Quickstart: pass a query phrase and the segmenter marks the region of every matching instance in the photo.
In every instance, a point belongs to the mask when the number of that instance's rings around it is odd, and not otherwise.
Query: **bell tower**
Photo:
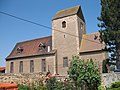
[[[56,61],[58,74],[62,75],[66,75],[67,73],[67,72],[71,58],[72,58],[72,55],[78,55],[80,51],[80,46],[82,35],[86,33],[85,24],[84,15],[83,17],[82,11],[80,6],[74,6],[76,7],[69,8],[64,10],[58,11],[55,15],[52,20],[52,49],[58,50],[57,51],[57,56]]]

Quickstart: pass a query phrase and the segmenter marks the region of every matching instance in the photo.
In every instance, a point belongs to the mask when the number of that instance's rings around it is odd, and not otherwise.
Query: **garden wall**
[[[36,86],[40,84],[39,80],[40,81],[43,81],[44,83],[45,79],[46,79],[45,74],[41,73],[35,73],[31,74],[0,74],[0,84],[3,83],[13,83],[27,85],[31,86],[34,85]],[[102,84],[108,87],[109,85],[110,87],[111,83],[118,82],[116,81],[120,81],[120,71],[119,73],[115,72],[117,73],[112,72],[114,73],[106,73],[102,74]],[[63,76],[57,76],[57,79],[61,79],[59,80],[66,78]]]
[[[44,81],[45,77],[45,75],[41,73],[35,73],[33,74],[0,74],[0,83],[13,83],[27,85],[31,86],[34,85],[39,85],[39,81]]]
[[[119,81],[120,83],[120,72],[112,72],[110,73],[106,73],[102,74],[102,84],[108,87],[112,84],[110,83],[118,82]]]

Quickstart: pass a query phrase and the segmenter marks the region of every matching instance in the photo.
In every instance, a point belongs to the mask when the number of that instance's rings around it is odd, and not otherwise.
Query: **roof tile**
[[[99,34],[100,36],[99,32],[95,32],[97,33],[85,34],[83,35],[80,48],[80,53],[84,52],[88,52],[101,50],[106,46],[104,44],[100,43],[100,39]]]
[[[17,43],[15,47],[8,57],[7,56],[6,61],[8,59],[21,57],[32,56],[37,55],[50,54],[55,52],[51,51],[53,52],[47,52],[47,46],[50,46],[52,51],[52,36],[47,36],[49,37],[46,37],[35,39],[22,42]],[[44,43],[46,45],[45,49],[40,50],[40,46],[39,48],[40,43]],[[18,47],[19,48],[20,48],[24,49],[20,52],[17,52]]]

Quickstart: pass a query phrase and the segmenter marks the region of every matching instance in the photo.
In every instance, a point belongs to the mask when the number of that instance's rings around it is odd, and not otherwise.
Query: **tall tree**
[[[116,61],[117,68],[120,68],[120,0],[101,0],[101,15],[102,16],[98,17],[98,21],[99,20],[102,22],[98,25],[100,28],[100,37],[103,42],[104,40],[104,42],[106,45],[105,51],[106,50],[108,51],[110,55],[109,60],[111,61],[116,60]]]

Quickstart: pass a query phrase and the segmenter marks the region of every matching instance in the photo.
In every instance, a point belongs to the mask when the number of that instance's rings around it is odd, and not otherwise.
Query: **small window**
[[[68,67],[68,57],[63,57],[63,67]]]
[[[64,37],[65,39],[65,34]]]
[[[46,72],[46,60],[44,59],[42,59],[42,72]]]
[[[62,28],[66,28],[66,22],[64,20],[62,23]]]
[[[22,73],[23,71],[23,61],[20,61],[19,68],[19,72]]]
[[[41,42],[40,42],[39,46],[39,50],[45,50],[46,46],[46,44]]]
[[[13,73],[14,71],[14,62],[11,62],[10,65],[10,73]]]
[[[80,28],[83,29],[83,23],[80,23]]]
[[[32,60],[30,60],[30,72],[33,73],[34,71],[34,61]]]
[[[17,47],[17,53],[21,53],[23,50],[23,48],[21,47]]]

